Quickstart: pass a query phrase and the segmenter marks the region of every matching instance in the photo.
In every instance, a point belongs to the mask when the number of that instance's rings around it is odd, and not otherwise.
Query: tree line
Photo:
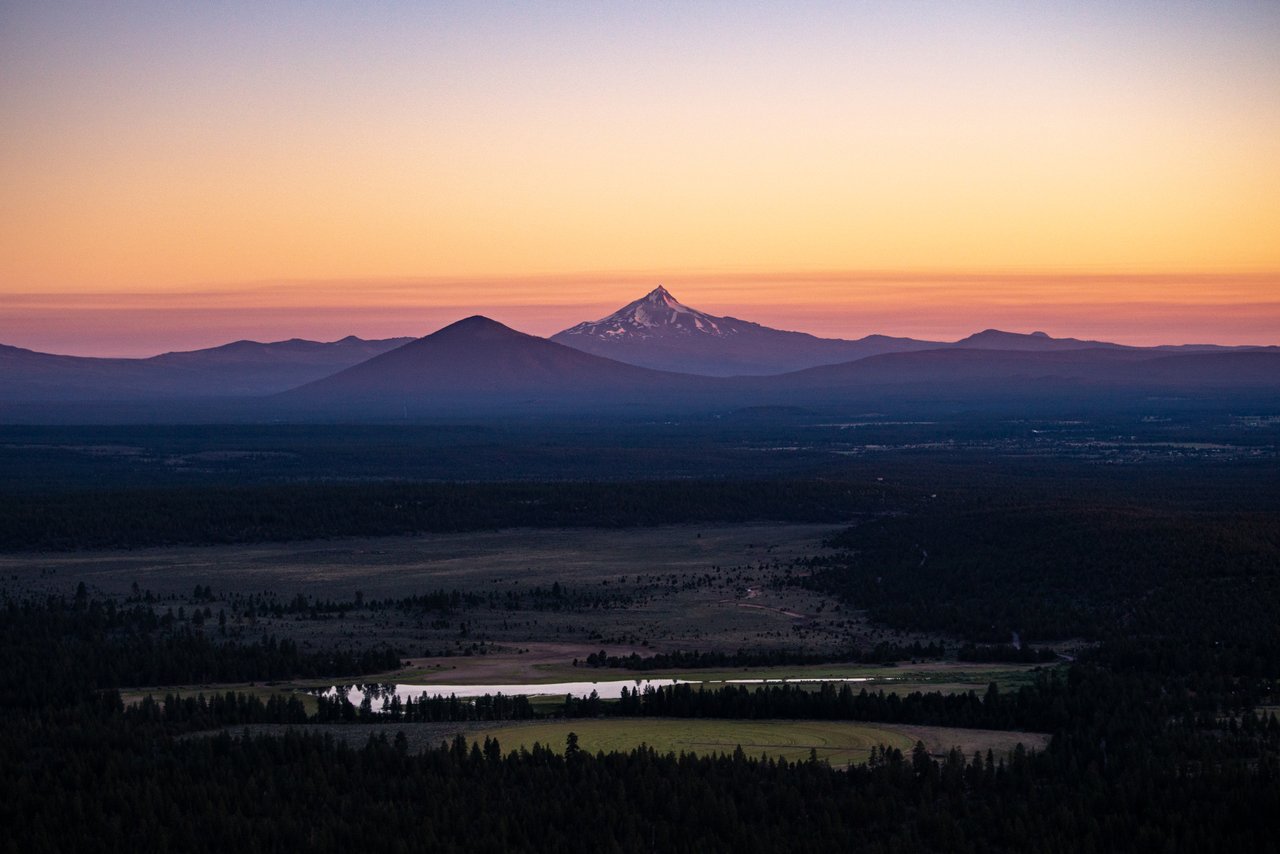
[[[1192,774],[1167,761],[1144,768],[1086,763],[1074,765],[1050,753],[930,757],[925,751],[875,750],[867,765],[836,772],[816,757],[798,762],[746,756],[740,749],[727,755],[660,754],[647,747],[604,755],[535,745],[531,750],[505,751],[494,739],[468,743],[463,737],[421,753],[408,753],[404,738],[376,737],[357,750],[323,736],[295,731],[271,738],[228,735],[180,740],[159,739],[144,727],[109,728],[89,720],[77,733],[25,725],[0,731],[7,772],[0,779],[8,840],[16,850],[193,851],[369,848],[390,851],[498,852],[539,850],[576,851],[768,852],[820,850],[989,852],[1132,851],[1265,852],[1279,850],[1274,824],[1277,730],[1261,735],[1267,751],[1252,763],[1244,761],[1231,738],[1218,746],[1218,761],[1199,765]]]
[[[808,573],[792,580],[867,610],[875,620],[900,629],[949,633],[976,645],[1008,644],[1015,633],[1025,642],[1043,643],[1072,638],[1107,641],[1111,649],[1136,662],[1146,648],[1148,665],[1172,669],[1182,665],[1256,676],[1280,674],[1280,623],[1273,618],[1280,601],[1280,513],[1259,511],[1195,512],[1147,507],[1057,505],[989,508],[948,503],[905,514],[867,519],[829,540],[837,552],[807,560]],[[1185,651],[1180,663],[1173,648]]]
[[[304,652],[294,641],[267,636],[250,642],[217,641],[200,630],[144,605],[117,607],[114,601],[89,598],[82,585],[75,598],[51,596],[42,599],[4,600],[0,614],[0,706],[38,708],[72,702],[98,690],[118,687],[215,682],[240,682],[357,675],[399,668],[400,655],[385,647],[356,652],[340,649]]]
[[[733,652],[707,651],[678,651],[642,656],[634,652],[624,656],[608,655],[604,650],[590,654],[583,659],[586,666],[596,668],[605,667],[644,671],[675,669],[698,669],[826,664],[833,663],[891,663],[909,660],[942,659],[946,654],[945,644],[937,642],[923,644],[917,641],[910,644],[880,643],[866,650],[854,647],[838,652],[809,652],[802,650],[772,649],[751,650],[739,649]]]
[[[40,494],[0,493],[0,550],[56,550],[254,542],[484,530],[512,527],[585,527],[618,528],[694,522],[721,523],[766,520],[797,522],[837,522],[880,499],[883,490],[863,483],[817,480],[740,481],[736,480],[687,480],[681,481],[513,483],[297,483],[179,488],[142,488],[108,491],[68,491]]]

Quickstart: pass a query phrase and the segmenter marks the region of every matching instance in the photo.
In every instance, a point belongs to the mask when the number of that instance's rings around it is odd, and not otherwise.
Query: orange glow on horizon
[[[339,4],[51,4],[19,0],[0,13],[0,323],[0,342],[77,352],[152,352],[242,337],[423,334],[456,314],[482,312],[542,334],[618,307],[662,282],[695,308],[828,335],[892,334],[955,338],[979,327],[1029,325],[1054,333],[1138,341],[1276,341],[1280,292],[1280,8],[1273,4],[1119,4],[895,3],[701,4],[594,4],[590,15],[563,4],[384,4],[373,10]]]
[[[211,346],[241,338],[271,341],[293,336],[329,340],[353,334],[368,338],[424,335],[463,317],[479,312],[532,334],[549,335],[578,322],[603,317],[661,283],[693,308],[826,337],[856,338],[873,333],[950,341],[989,327],[1135,344],[1214,343],[1280,345],[1280,274],[1044,274],[828,273],[602,273],[512,278],[368,279],[331,281],[262,283],[251,287],[205,287],[198,290],[143,293],[13,294],[0,307],[0,343],[81,355],[151,355],[161,351]]]

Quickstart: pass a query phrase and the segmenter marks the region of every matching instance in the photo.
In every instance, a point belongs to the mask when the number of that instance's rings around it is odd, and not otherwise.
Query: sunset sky
[[[477,311],[540,335],[604,314],[661,283],[696,308],[825,335],[895,334],[953,339],[987,326],[1143,343],[1280,343],[1280,2],[490,3],[0,2],[0,343],[64,353],[140,355],[252,338],[418,335]]]

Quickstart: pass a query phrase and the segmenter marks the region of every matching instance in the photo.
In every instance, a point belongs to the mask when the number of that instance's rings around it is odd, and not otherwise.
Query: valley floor
[[[840,530],[830,525],[756,524],[748,525],[678,525],[630,529],[536,529],[250,545],[212,546],[0,556],[0,594],[72,594],[82,582],[90,594],[125,599],[150,593],[159,612],[208,608],[215,619],[225,612],[228,637],[289,637],[304,648],[393,646],[413,659],[451,657],[422,666],[456,668],[471,682],[530,677],[534,667],[571,663],[603,648],[610,655],[696,650],[733,652],[741,648],[834,651],[888,641],[908,643],[928,637],[889,632],[870,625],[859,612],[841,608],[834,599],[786,583],[806,571],[799,562],[823,551],[823,540]],[[291,603],[299,594],[313,601],[393,600],[432,592],[458,593],[467,601],[443,614],[390,608],[349,610],[342,614],[290,610]],[[483,652],[503,652],[501,659],[457,660]],[[211,596],[194,597],[196,587],[209,588]]]

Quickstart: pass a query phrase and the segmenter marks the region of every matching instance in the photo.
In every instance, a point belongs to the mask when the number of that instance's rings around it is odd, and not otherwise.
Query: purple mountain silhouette
[[[268,343],[240,341],[208,349],[168,353],[144,359],[93,358],[48,354],[0,344],[0,398],[12,401],[127,400],[206,397],[255,396],[276,393],[333,373],[403,344],[411,339],[364,340],[352,336],[328,343],[297,339]]]
[[[604,405],[653,400],[653,396],[695,392],[713,382],[707,378],[655,371],[602,358],[538,337],[522,333],[483,316],[472,316],[348,369],[281,395],[280,401],[314,407],[346,406],[358,412],[362,406],[386,410],[402,406],[414,411],[452,407],[456,405],[519,404],[542,405],[561,403]]]

